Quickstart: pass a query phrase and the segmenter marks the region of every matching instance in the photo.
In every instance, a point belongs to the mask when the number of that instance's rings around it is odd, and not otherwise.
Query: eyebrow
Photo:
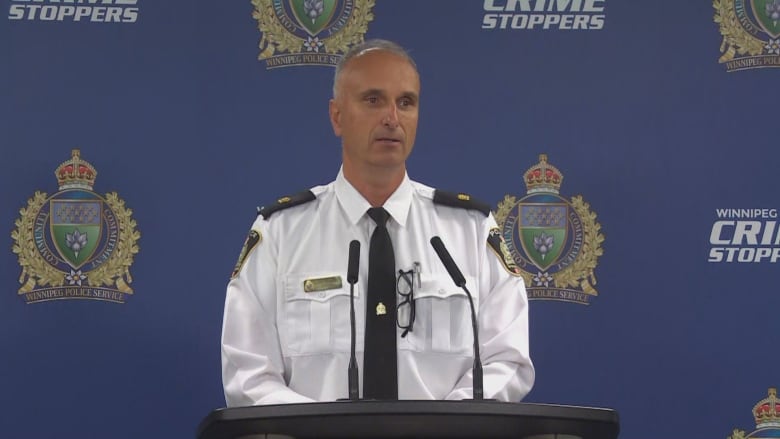
[[[373,88],[372,89],[368,89],[361,92],[359,95],[361,98],[366,97],[372,95],[385,95],[386,93],[379,89]]]

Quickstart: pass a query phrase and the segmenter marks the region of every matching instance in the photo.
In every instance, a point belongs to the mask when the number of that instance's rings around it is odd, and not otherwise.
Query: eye
[[[376,104],[379,102],[379,98],[377,96],[373,95],[369,95],[364,98],[364,101],[368,103],[369,104]]]
[[[404,97],[399,100],[399,106],[404,107],[409,107],[414,106],[415,102],[412,98],[408,97]]]

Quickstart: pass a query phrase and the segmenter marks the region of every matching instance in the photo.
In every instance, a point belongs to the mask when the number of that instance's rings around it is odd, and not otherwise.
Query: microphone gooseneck
[[[356,349],[356,329],[354,303],[354,286],[358,278],[360,250],[360,242],[356,240],[351,240],[349,248],[349,252],[347,276],[347,280],[350,285],[350,327],[351,331],[350,350],[350,357],[348,369],[348,391],[350,400],[359,400],[359,384],[358,369],[355,351]]]
[[[470,292],[465,286],[466,282],[464,277],[444,245],[442,241],[438,236],[434,236],[430,241],[436,253],[456,285],[464,290],[467,295],[470,306],[474,346],[473,347],[474,354],[473,375],[473,400],[481,400],[484,398],[483,382],[483,372],[479,349],[478,331],[477,318],[475,310],[473,298]]]

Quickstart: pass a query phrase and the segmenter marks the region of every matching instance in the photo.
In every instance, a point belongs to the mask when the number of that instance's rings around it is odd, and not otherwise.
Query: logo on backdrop
[[[725,208],[718,208],[716,212],[717,219],[713,224],[710,234],[710,242],[711,246],[708,261],[713,263],[726,262],[745,262],[758,263],[765,262],[776,263],[780,258],[780,226],[778,222],[778,209],[758,208],[737,209]]]
[[[596,222],[596,214],[590,211],[590,207],[579,195],[568,200],[558,195],[564,175],[548,162],[546,154],[541,154],[538,163],[525,172],[526,196],[518,200],[515,196],[506,195],[494,215],[510,253],[522,273],[530,299],[565,301],[588,305],[592,297],[599,295],[594,287],[596,280],[594,272],[598,259],[603,253],[601,246],[605,237],[600,233],[601,225]]]
[[[732,433],[727,439],[770,438],[775,438],[780,437],[780,401],[778,401],[776,388],[768,388],[768,397],[756,403],[752,410],[755,422],[756,430],[748,434],[744,430],[734,429]]]
[[[493,30],[597,30],[603,29],[605,22],[605,8],[606,0],[483,0],[483,14],[482,29]]]
[[[139,10],[137,6],[138,0],[11,0],[8,16],[9,20],[45,21],[54,22],[89,22],[112,23],[133,23],[138,20]]]
[[[21,216],[15,222],[16,228],[11,235],[14,241],[13,252],[17,255],[22,271],[19,281],[22,285],[17,292],[29,303],[63,299],[89,299],[123,303],[133,291],[128,284],[132,281],[129,269],[138,250],[137,242],[140,236],[131,212],[114,191],[102,197],[91,191],[98,173],[91,164],[81,158],[79,150],[72,150],[72,158],[56,168],[55,174],[59,184],[59,191],[51,196],[37,190],[26,206],[20,210]]]
[[[713,0],[715,11],[714,21],[719,24],[719,30],[723,37],[720,48],[722,55],[719,59],[719,63],[725,64],[728,72],[750,69],[772,67],[780,67],[780,0]]]
[[[258,28],[262,35],[259,45],[260,53],[257,59],[265,61],[267,69],[303,65],[336,65],[342,56],[352,45],[362,42],[369,22],[373,20],[372,8],[375,0],[251,0],[254,7],[253,17],[258,21]]]

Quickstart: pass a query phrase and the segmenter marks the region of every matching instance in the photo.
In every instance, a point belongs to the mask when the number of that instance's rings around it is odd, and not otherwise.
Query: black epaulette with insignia
[[[309,190],[289,196],[285,196],[276,200],[276,202],[272,204],[258,208],[257,215],[262,215],[265,220],[269,219],[272,214],[278,211],[306,203],[316,199],[314,193]]]
[[[436,204],[440,204],[448,206],[474,210],[477,210],[481,212],[486,216],[490,215],[491,209],[489,205],[480,201],[474,199],[469,195],[461,193],[454,193],[443,191],[437,189],[434,194],[433,201]]]

